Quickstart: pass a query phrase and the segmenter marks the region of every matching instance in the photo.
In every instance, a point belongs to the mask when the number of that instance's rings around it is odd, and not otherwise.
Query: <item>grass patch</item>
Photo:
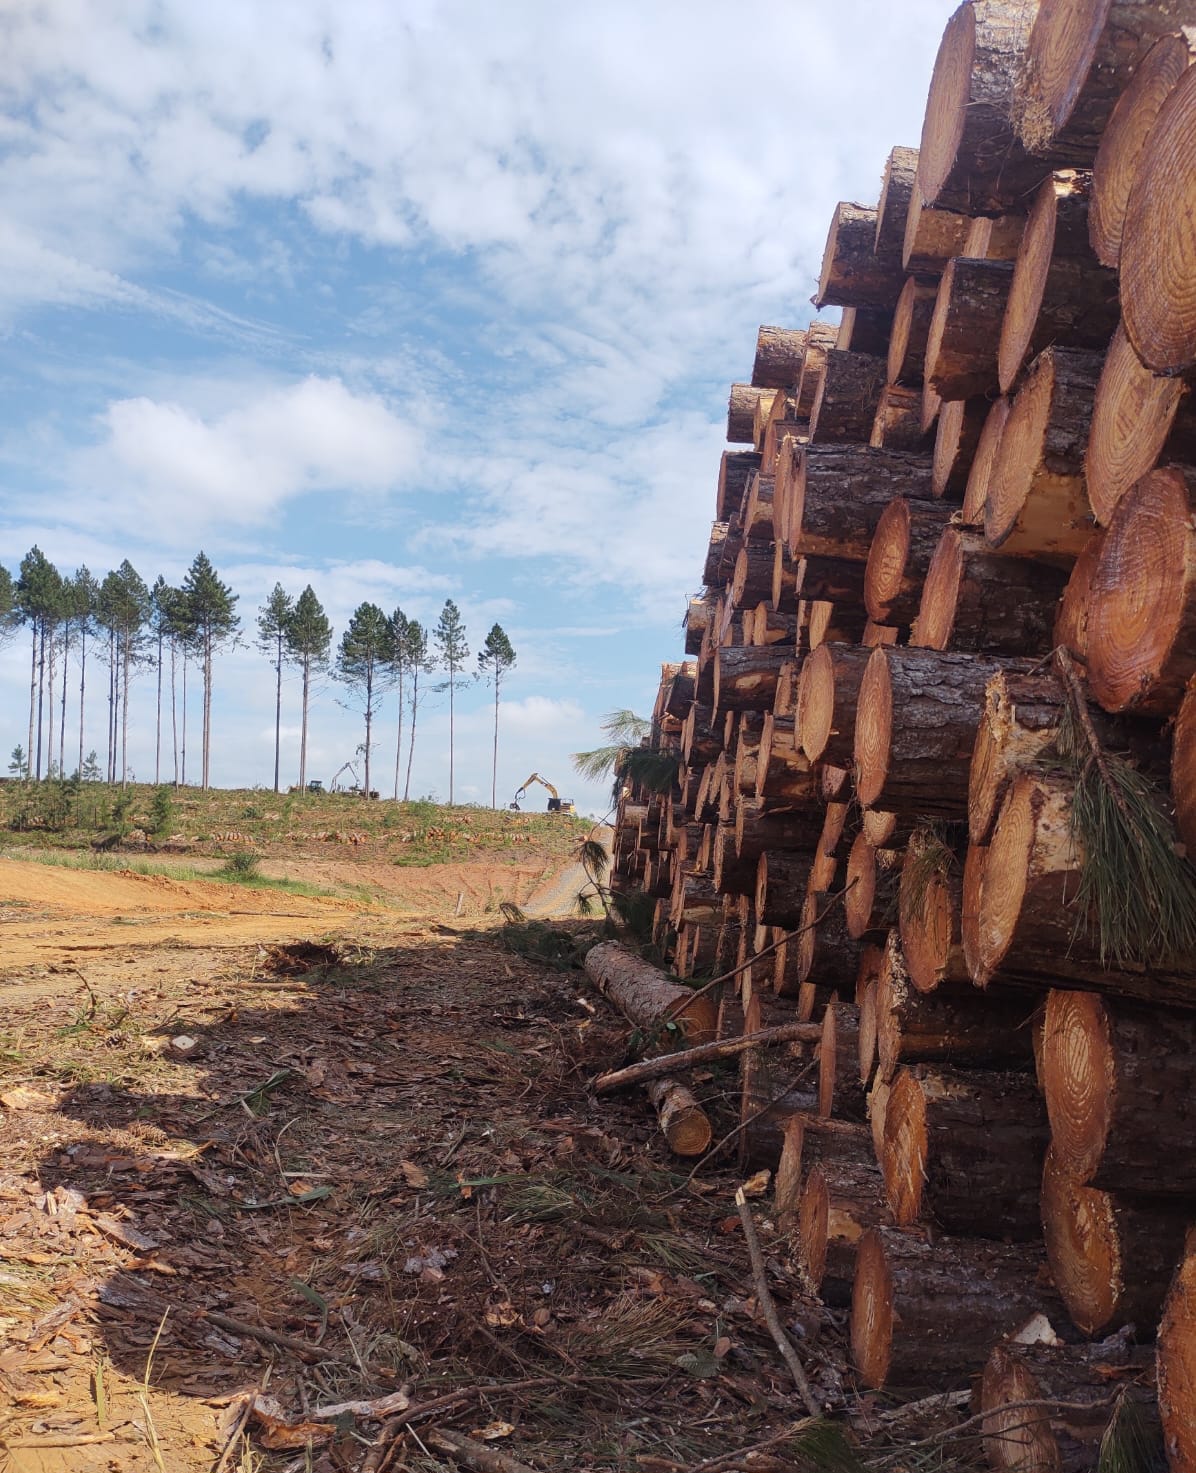
[[[257,870],[258,858],[251,855],[254,864],[247,869],[240,854],[233,855],[220,869],[210,870],[191,865],[176,865],[117,855],[57,849],[37,849],[27,846],[0,851],[0,858],[78,871],[120,873],[144,876],[161,876],[175,881],[235,884],[254,889],[276,890],[301,896],[320,897],[337,896],[338,891],[299,880],[266,876]]]

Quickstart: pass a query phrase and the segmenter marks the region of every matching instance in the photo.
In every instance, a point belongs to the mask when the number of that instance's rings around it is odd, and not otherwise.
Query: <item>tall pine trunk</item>
[[[370,790],[371,768],[371,736],[373,713],[373,677],[372,672],[367,676],[366,693],[365,723],[364,782],[363,797],[368,801]]]
[[[54,630],[51,625],[48,644],[47,667],[47,701],[46,770],[47,778],[52,778],[54,774],[55,693],[56,656]]]
[[[177,689],[176,664],[177,645],[176,640],[172,637],[170,643],[171,665],[171,725],[174,783],[177,790],[179,784],[179,756],[176,689]]]
[[[33,776],[33,761],[36,703],[37,677],[38,623],[36,617],[31,624],[32,641],[31,648],[31,677],[28,734],[26,753],[25,774],[27,778]]]
[[[80,674],[79,697],[79,758],[78,769],[81,777],[84,763],[84,727],[87,623],[85,617],[80,627]]]
[[[310,688],[311,658],[305,654],[303,662],[301,728],[299,775],[300,792],[306,792],[306,766],[308,713]]]
[[[159,627],[158,636],[157,669],[156,730],[155,753],[155,785],[159,785],[161,780],[160,775],[162,707],[163,659],[164,637],[163,631]]]
[[[131,654],[130,631],[126,629],[122,640],[121,739],[121,784],[122,790],[127,784],[127,748],[129,697],[129,681]]]
[[[204,643],[203,678],[202,759],[202,774],[201,787],[205,792],[209,786],[210,762],[211,693],[212,673],[212,646],[211,635],[207,632]]]
[[[187,725],[187,681],[188,659],[186,648],[184,649],[183,660],[182,702],[181,769],[181,785],[186,786]]]
[[[492,809],[496,809],[496,785],[499,718],[499,702],[500,680],[498,672],[496,667],[495,674],[495,708],[492,765]]]
[[[403,799],[405,803],[409,800],[410,782],[415,741],[418,704],[418,666],[413,671],[411,709],[411,726],[409,738],[407,765]]]
[[[281,718],[281,694],[283,659],[283,634],[281,628],[277,633],[276,662],[276,719],[275,742],[274,789],[276,795],[280,790],[280,740]]]
[[[115,723],[116,701],[116,679],[115,630],[110,628],[108,661],[109,671],[108,718],[106,776],[108,784],[115,781]]]
[[[38,781],[42,776],[43,724],[43,714],[45,675],[45,655],[46,625],[43,619],[40,624],[37,690],[37,722],[35,775]]]
[[[394,781],[394,798],[397,802],[398,796],[400,774],[401,744],[403,725],[403,665],[399,662],[397,681],[397,701],[398,705],[395,758]]]
[[[455,690],[455,669],[450,665],[450,679],[449,683],[450,697],[450,772],[449,807],[453,806],[454,798],[454,773],[455,719],[454,702]]]
[[[61,702],[59,732],[59,753],[62,776],[66,778],[65,751],[65,737],[68,683],[70,619],[64,623],[62,662]]]

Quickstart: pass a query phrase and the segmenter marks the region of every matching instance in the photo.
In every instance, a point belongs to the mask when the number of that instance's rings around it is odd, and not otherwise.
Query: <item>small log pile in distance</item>
[[[1090,1468],[1118,1397],[1156,1397],[1171,1468],[1196,1471],[1196,892],[1196,690],[1196,34],[1196,0],[967,0],[948,23],[932,78],[920,148],[893,148],[875,207],[843,202],[835,209],[814,301],[843,319],[760,329],[750,381],[733,384],[702,592],[688,604],[684,661],[664,665],[649,745],[677,759],[671,791],[626,790],[613,844],[615,883],[655,898],[655,935],[680,978],[736,973],[717,997],[716,1038],[797,1022],[818,1025],[780,1049],[742,1048],[742,1160],[778,1166],[776,1216],[811,1287],[850,1307],[850,1347],[859,1383],[872,1388],[976,1385],[990,1460],[999,1468]],[[1017,1332],[1044,1319],[1054,1328],[1031,1345]]]

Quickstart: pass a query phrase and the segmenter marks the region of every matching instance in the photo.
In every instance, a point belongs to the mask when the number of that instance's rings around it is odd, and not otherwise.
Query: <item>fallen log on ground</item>
[[[661,1130],[670,1148],[675,1154],[688,1157],[702,1155],[708,1148],[714,1135],[707,1114],[690,1090],[678,1080],[665,1076],[652,1079],[646,1092],[656,1109]]]
[[[672,1023],[683,1037],[696,1045],[715,1040],[717,1024],[717,1005],[711,993],[702,995],[671,981],[665,974],[617,942],[604,942],[590,949],[585,958],[584,966],[587,977],[636,1027],[645,1032],[663,1031]]]
[[[821,1025],[806,1023],[790,1023],[738,1035],[734,1037],[697,1044],[690,1048],[642,1061],[599,1076],[591,1083],[595,1093],[605,1093],[638,1084],[706,1063],[734,1056],[752,1048],[785,1043],[819,1043],[822,1033]]]

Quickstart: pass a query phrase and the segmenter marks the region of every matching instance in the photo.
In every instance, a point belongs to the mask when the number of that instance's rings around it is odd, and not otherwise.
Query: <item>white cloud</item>
[[[103,518],[142,533],[150,529],[169,542],[192,540],[208,529],[253,526],[266,522],[284,502],[314,491],[375,494],[398,487],[416,460],[420,436],[377,396],[354,393],[339,380],[310,377],[296,384],[263,392],[252,401],[206,418],[183,404],[140,397],[113,401],[102,416],[103,437],[96,449],[83,453],[75,467],[76,479],[118,493],[99,504],[89,495],[65,509],[77,519]]]

